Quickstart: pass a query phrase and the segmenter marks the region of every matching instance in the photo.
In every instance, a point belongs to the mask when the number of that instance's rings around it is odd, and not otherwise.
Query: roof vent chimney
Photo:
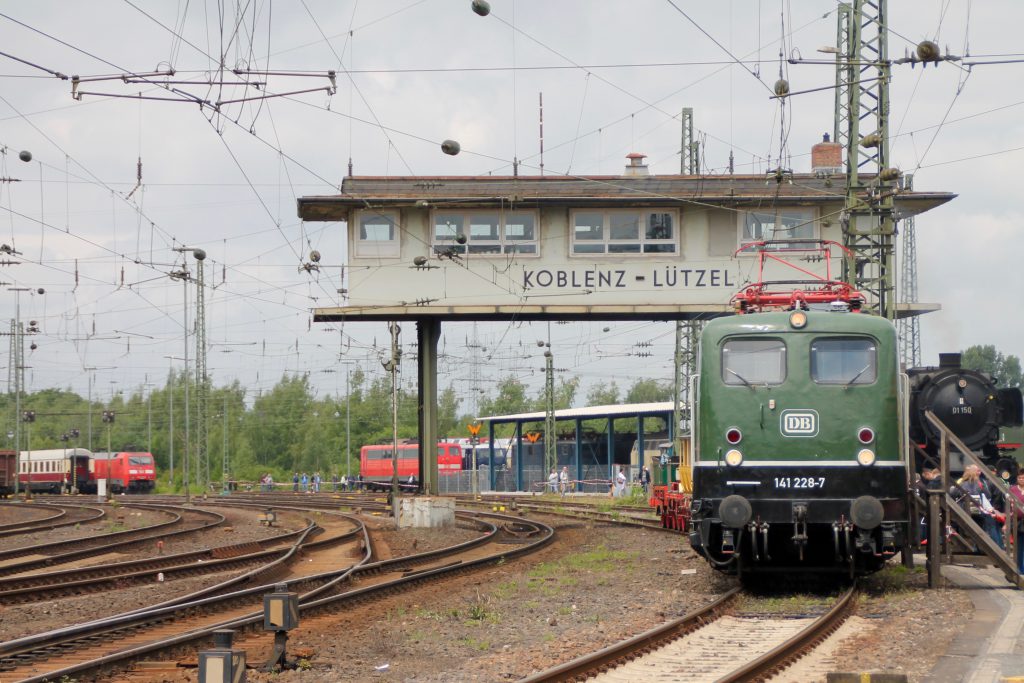
[[[631,177],[650,176],[648,166],[642,162],[647,156],[643,154],[634,152],[627,155],[629,163],[625,168],[624,176]]]
[[[830,136],[826,132],[823,136],[823,141],[813,146],[811,152],[811,160],[812,172],[816,175],[822,176],[840,174],[844,173],[842,154],[842,147],[839,143],[830,141]]]

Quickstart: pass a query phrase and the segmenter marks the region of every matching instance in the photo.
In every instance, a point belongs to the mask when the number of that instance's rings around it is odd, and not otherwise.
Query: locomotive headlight
[[[876,454],[870,449],[865,449],[858,450],[857,457],[858,463],[863,466],[869,466],[875,463],[876,459]]]
[[[735,467],[741,464],[743,460],[742,454],[739,450],[735,449],[730,449],[725,455],[725,461],[727,465]]]
[[[807,315],[802,311],[793,311],[789,317],[789,324],[795,329],[801,329],[805,327],[807,323]]]

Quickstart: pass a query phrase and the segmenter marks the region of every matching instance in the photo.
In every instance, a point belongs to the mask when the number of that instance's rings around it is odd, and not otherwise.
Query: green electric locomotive
[[[715,319],[707,324],[701,336],[696,387],[693,398],[694,449],[691,545],[715,567],[729,573],[743,575],[777,572],[843,572],[852,576],[876,571],[904,546],[908,531],[908,475],[905,409],[894,325],[884,318],[862,313],[842,300],[825,303],[819,309],[796,297],[788,310],[771,310]]]

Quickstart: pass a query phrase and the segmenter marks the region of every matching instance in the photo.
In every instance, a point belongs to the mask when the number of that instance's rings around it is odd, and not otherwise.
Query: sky
[[[186,267],[196,276],[195,248],[204,250],[209,374],[217,387],[238,381],[255,395],[274,386],[284,374],[307,373],[319,396],[345,394],[346,373],[358,368],[379,377],[389,341],[384,323],[313,324],[312,308],[338,305],[345,254],[344,224],[299,222],[296,197],[335,193],[351,162],[354,175],[510,175],[514,158],[524,173],[620,174],[629,152],[645,153],[652,174],[679,173],[680,109],[691,106],[705,173],[724,174],[731,156],[737,173],[760,173],[780,165],[808,173],[810,147],[834,128],[834,68],[819,48],[836,44],[836,3],[823,0],[691,3],[680,0],[492,0],[488,17],[472,12],[470,0],[116,1],[0,0],[0,242],[14,253],[0,254],[0,320],[35,321],[40,331],[26,340],[26,389],[67,388],[97,400],[162,386],[170,369],[193,365],[195,293],[170,275]],[[1006,353],[1024,357],[1024,324],[1016,304],[1024,283],[1018,263],[1022,245],[1019,188],[1024,150],[1019,40],[1024,4],[1013,1],[923,0],[889,4],[889,57],[901,58],[926,38],[960,59],[927,68],[895,65],[890,92],[891,159],[922,190],[953,192],[959,198],[916,219],[919,300],[943,306],[921,320],[923,363],[936,365],[939,353],[987,343]],[[467,413],[497,379],[515,375],[535,394],[543,387],[541,339],[549,339],[560,377],[580,377],[582,399],[590,387],[672,377],[674,326],[669,323],[465,323],[443,325],[439,385],[456,387]],[[404,333],[403,383],[415,382],[412,323]],[[798,92],[783,105],[768,96],[781,73]],[[461,143],[458,157],[439,150],[446,138]],[[312,249],[322,254],[318,269],[306,267]],[[540,155],[540,97],[543,101],[543,159]],[[69,76],[79,75],[76,100]]]

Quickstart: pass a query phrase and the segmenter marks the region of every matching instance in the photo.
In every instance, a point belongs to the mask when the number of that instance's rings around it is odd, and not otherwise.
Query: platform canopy
[[[660,416],[673,411],[674,403],[670,401],[632,404],[620,404],[561,409],[554,411],[556,420],[581,419],[629,418],[644,416]],[[535,411],[525,413],[478,417],[476,421],[498,423],[544,421],[546,416],[546,411]]]

